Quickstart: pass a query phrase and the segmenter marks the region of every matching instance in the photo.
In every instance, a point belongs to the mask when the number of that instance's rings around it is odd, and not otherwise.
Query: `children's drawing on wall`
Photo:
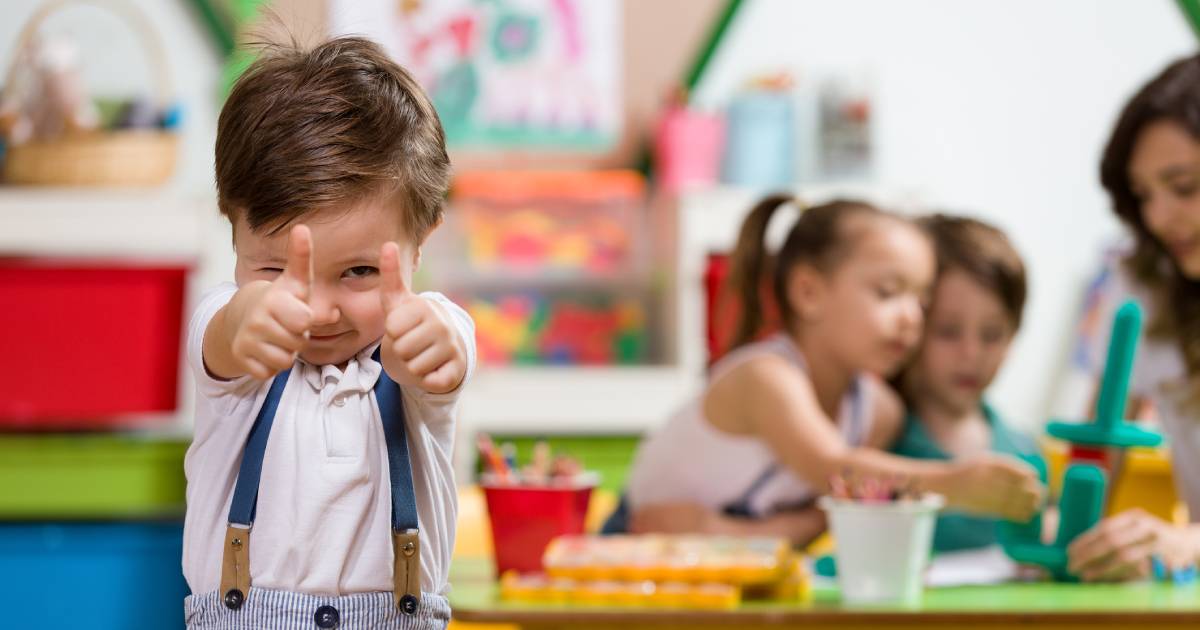
[[[412,71],[433,97],[451,145],[481,148],[502,148],[520,146],[590,150],[605,150],[617,139],[620,129],[620,3],[616,0],[333,0],[330,4],[330,24],[334,34],[363,34],[380,42],[400,63]]]

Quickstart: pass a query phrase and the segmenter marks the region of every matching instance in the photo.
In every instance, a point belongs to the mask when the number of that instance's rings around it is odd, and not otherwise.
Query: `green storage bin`
[[[0,435],[0,520],[25,520],[143,518],[181,516],[185,507],[185,479],[182,462],[190,439],[139,435],[96,434],[44,435]]]

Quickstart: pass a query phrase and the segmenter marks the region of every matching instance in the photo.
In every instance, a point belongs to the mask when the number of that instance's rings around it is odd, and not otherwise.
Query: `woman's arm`
[[[781,357],[766,356],[747,361],[711,385],[704,399],[705,416],[723,431],[756,435],[771,447],[779,461],[815,488],[826,488],[831,476],[848,473],[857,477],[901,477],[913,480],[923,488],[944,495],[948,504],[965,511],[999,516],[1018,521],[1028,520],[1042,501],[1043,490],[1032,468],[1012,458],[989,455],[967,461],[944,462],[903,458],[873,448],[851,446],[844,441],[837,427],[821,408],[808,377]]]

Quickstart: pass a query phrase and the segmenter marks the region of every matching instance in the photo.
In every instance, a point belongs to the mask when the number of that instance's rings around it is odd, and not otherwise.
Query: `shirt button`
[[[338,610],[332,606],[325,605],[318,608],[314,615],[314,621],[319,628],[326,629],[336,628],[339,624],[340,620],[340,616]]]
[[[346,401],[344,395],[339,395],[333,398],[333,405],[340,407],[344,406]]]

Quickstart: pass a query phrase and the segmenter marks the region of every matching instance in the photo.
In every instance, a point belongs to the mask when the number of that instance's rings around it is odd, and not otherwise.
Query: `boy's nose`
[[[313,312],[313,326],[317,327],[334,323],[339,320],[340,314],[336,301],[330,293],[314,286],[310,295],[309,301],[309,305]]]

